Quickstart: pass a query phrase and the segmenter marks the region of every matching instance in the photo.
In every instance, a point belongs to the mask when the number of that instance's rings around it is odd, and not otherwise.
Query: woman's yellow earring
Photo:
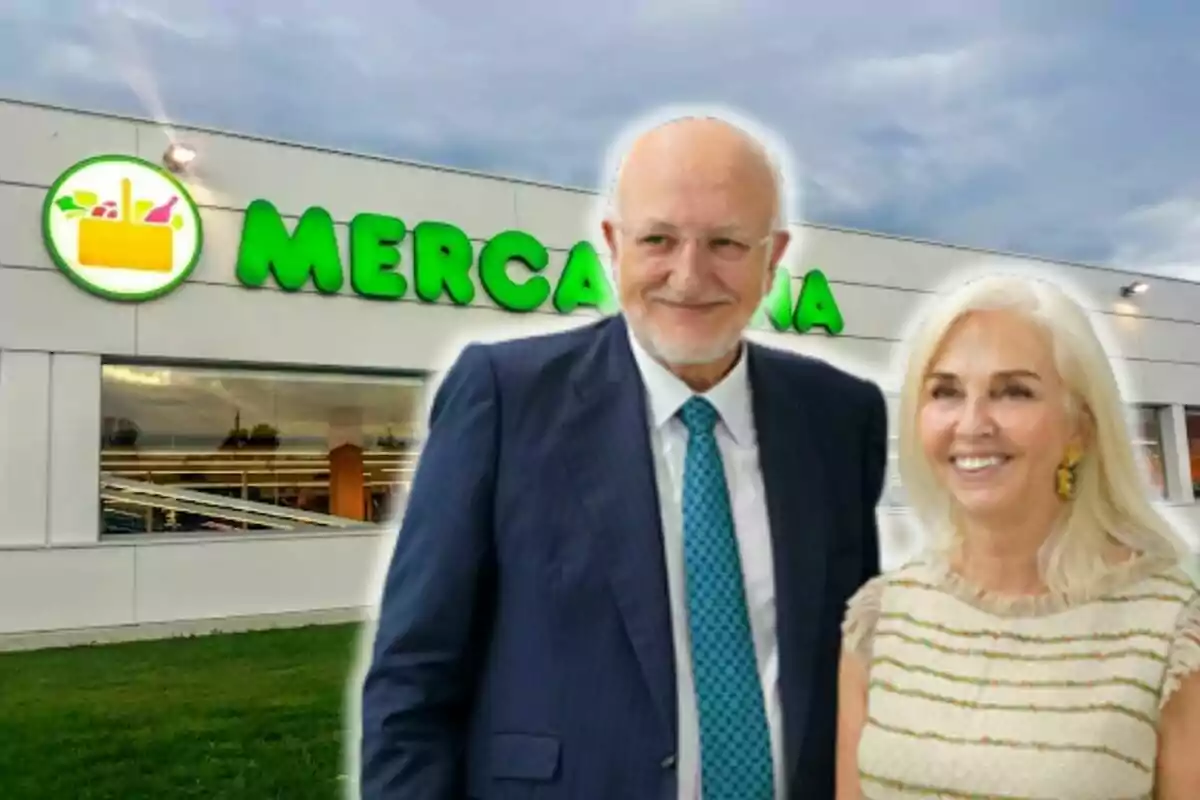
[[[1057,493],[1062,500],[1068,501],[1074,498],[1076,491],[1078,465],[1082,459],[1082,450],[1076,445],[1070,445],[1056,472],[1056,487]]]

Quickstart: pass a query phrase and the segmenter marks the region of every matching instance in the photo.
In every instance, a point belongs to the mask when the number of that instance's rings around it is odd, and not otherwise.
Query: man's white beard
[[[733,352],[740,346],[745,330],[738,330],[723,334],[706,343],[686,342],[674,342],[657,334],[643,318],[635,318],[628,310],[622,309],[626,322],[644,349],[657,360],[666,364],[682,366],[704,365],[716,362]],[[774,275],[770,270],[764,270],[762,292],[764,298],[772,286]],[[609,276],[613,286],[617,285],[618,271],[614,263]]]
[[[741,331],[726,334],[707,343],[687,342],[674,342],[657,334],[648,325],[632,323],[635,334],[650,354],[665,364],[684,366],[701,365],[716,362],[735,351],[741,341]]]

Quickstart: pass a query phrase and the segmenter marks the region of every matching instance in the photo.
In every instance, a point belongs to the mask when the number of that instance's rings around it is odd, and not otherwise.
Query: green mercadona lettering
[[[583,240],[570,248],[561,274],[554,283],[540,273],[549,265],[550,253],[538,239],[523,230],[507,230],[492,237],[479,248],[454,224],[424,221],[411,229],[411,279],[400,271],[400,245],[410,233],[403,220],[382,214],[360,213],[350,221],[348,261],[351,290],[366,299],[403,300],[411,289],[420,301],[433,304],[445,299],[462,307],[474,303],[479,287],[501,309],[518,313],[537,311],[549,301],[556,313],[568,314],[583,308],[608,313],[615,309],[613,294],[595,247]],[[281,289],[295,293],[311,283],[322,295],[342,292],[347,274],[332,215],[321,207],[309,207],[291,231],[272,202],[260,199],[249,204],[244,217],[236,269],[238,280],[247,287],[260,288],[270,276]],[[840,334],[845,324],[828,281],[820,270],[810,270],[804,277],[794,302],[790,276],[781,269],[753,324],[804,333],[819,327],[831,335]],[[515,280],[508,269],[516,261],[532,274]]]

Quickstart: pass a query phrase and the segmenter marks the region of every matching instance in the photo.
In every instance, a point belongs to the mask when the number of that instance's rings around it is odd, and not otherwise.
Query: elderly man
[[[839,621],[847,598],[879,569],[875,512],[886,464],[886,412],[879,388],[818,361],[744,342],[743,333],[768,291],[788,241],[779,175],[763,146],[740,128],[715,118],[684,118],[654,127],[635,140],[623,160],[603,231],[610,247],[622,314],[566,333],[465,348],[437,391],[428,435],[386,582],[373,658],[363,693],[362,793],[369,799],[532,798],[582,800],[749,800],[833,798]]]

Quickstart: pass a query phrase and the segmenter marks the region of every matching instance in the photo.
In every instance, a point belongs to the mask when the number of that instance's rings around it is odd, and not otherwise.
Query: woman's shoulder
[[[936,589],[940,581],[940,576],[934,561],[927,557],[918,557],[897,568],[878,575],[864,583],[849,599],[843,619],[842,627],[844,647],[864,657],[869,656],[870,644],[887,596],[896,591]]]
[[[1200,606],[1200,580],[1188,570],[1183,562],[1177,559],[1154,560],[1146,557],[1143,562],[1131,561],[1127,567],[1115,570],[1108,577],[1107,585],[1103,585],[1098,593],[1104,602],[1110,606],[1136,608],[1137,613],[1144,621],[1153,618],[1173,621],[1188,609]]]
[[[1161,594],[1164,600],[1172,600],[1187,604],[1196,600],[1200,595],[1200,579],[1189,571],[1181,561],[1167,560],[1157,567],[1146,570],[1142,575],[1137,576],[1127,591],[1144,592],[1148,591]]]
[[[862,585],[849,601],[850,606],[867,603],[879,602],[884,594],[909,589],[938,589],[945,581],[945,571],[938,560],[932,556],[922,555],[905,562],[900,566],[884,572],[872,578]]]
[[[1186,569],[1182,563],[1166,567],[1149,576],[1136,588],[1135,592],[1177,608],[1163,687],[1159,704],[1164,705],[1183,686],[1184,682],[1200,671],[1200,578]],[[1131,601],[1138,595],[1132,593]]]

